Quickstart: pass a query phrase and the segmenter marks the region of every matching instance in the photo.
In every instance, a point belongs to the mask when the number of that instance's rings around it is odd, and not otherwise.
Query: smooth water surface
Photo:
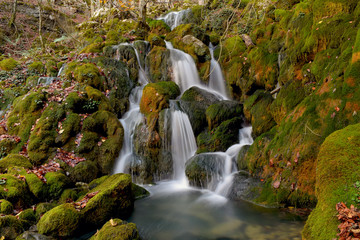
[[[209,191],[199,190],[188,188],[174,182],[162,182],[155,186],[147,187],[151,193],[150,197],[135,202],[135,209],[129,221],[137,224],[142,239],[147,240],[159,240],[184,239],[188,240],[197,239],[225,239],[254,240],[264,240],[301,239],[301,231],[305,223],[295,216],[275,209],[264,208],[242,201],[231,201],[224,198]]]

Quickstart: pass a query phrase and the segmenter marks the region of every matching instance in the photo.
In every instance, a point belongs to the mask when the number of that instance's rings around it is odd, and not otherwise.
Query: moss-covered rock
[[[150,196],[150,193],[144,188],[138,185],[133,183],[132,186],[132,190],[134,197],[135,200],[141,199],[146,197]]]
[[[1,216],[0,219],[0,235],[5,237],[7,239],[15,239],[19,234],[23,232],[23,227],[21,221],[14,216],[10,215],[5,215],[7,216]]]
[[[88,183],[95,179],[97,177],[98,173],[98,168],[95,162],[89,161],[83,161],[85,162],[81,162],[74,167],[69,169],[69,175],[70,179],[74,182],[83,182]]]
[[[170,68],[171,70],[172,65],[170,57],[170,50],[167,49],[163,47],[157,46],[156,46],[152,48],[152,49],[149,53],[146,58],[146,62],[149,69],[150,80],[153,82],[166,81],[171,81],[172,78]]]
[[[191,35],[203,42],[204,44],[208,45],[209,43],[209,38],[208,36],[203,29],[195,24],[182,24],[174,28],[168,35],[167,33],[166,39],[167,41],[171,41],[174,45],[174,43],[176,40],[177,39],[182,38],[187,35]]]
[[[90,86],[87,86],[85,89],[86,93],[89,98],[83,107],[87,112],[94,112],[98,110],[107,111],[112,112],[113,110],[110,103],[109,99],[100,91]]]
[[[307,221],[303,233],[303,237],[307,239],[329,239],[336,238],[338,231],[337,227],[339,223],[336,217],[337,212],[335,207],[338,202],[343,202],[349,205],[356,204],[358,190],[355,184],[359,179],[359,153],[359,148],[358,148],[360,136],[360,124],[351,125],[328,136],[321,146],[316,163],[316,196],[318,200],[317,206],[312,212]]]
[[[0,198],[2,198],[6,199],[12,203],[13,203],[15,207],[19,207],[24,205],[29,204],[30,197],[25,182],[12,175],[8,174],[0,174],[0,179],[3,179],[4,183],[0,189]]]
[[[45,67],[43,63],[40,61],[36,61],[32,62],[28,67],[30,71],[31,70],[38,74],[43,74],[44,72],[44,67]]]
[[[57,144],[65,145],[71,138],[75,137],[78,132],[80,132],[80,130],[81,118],[79,114],[75,113],[69,113],[69,115],[67,115],[65,119],[62,123],[62,130],[59,131],[59,135],[56,137],[55,142]]]
[[[153,20],[149,22],[149,25],[151,33],[159,35],[164,35],[170,32],[171,30],[170,28],[164,21],[160,20]]]
[[[5,59],[1,61],[0,62],[0,68],[1,70],[10,71],[14,69],[15,67],[19,65],[19,63],[15,60],[12,58],[7,58],[9,59]]]
[[[74,189],[65,189],[62,193],[59,200],[60,203],[65,203],[73,201],[76,201],[77,200],[79,196],[78,192]]]
[[[137,80],[138,76],[139,67],[136,54],[134,48],[129,44],[122,44],[118,46],[117,51],[117,56],[119,57],[119,61],[121,61],[125,63],[128,66],[129,70],[130,78],[134,80]]]
[[[39,220],[44,214],[57,206],[59,204],[57,204],[53,202],[52,203],[48,202],[42,202],[44,203],[40,203],[36,205],[35,215],[36,215],[37,220]]]
[[[0,213],[7,215],[8,214],[13,214],[13,207],[12,203],[4,199],[1,199],[0,202]]]
[[[253,135],[258,136],[266,132],[272,128],[276,124],[271,114],[270,109],[271,104],[273,100],[272,96],[268,93],[260,90],[258,90],[244,102],[244,111],[246,118],[250,120],[253,128]]]
[[[45,177],[47,181],[48,191],[49,196],[56,199],[60,197],[63,191],[64,190],[68,187],[70,183],[70,179],[62,173],[60,172],[49,172],[45,174]]]
[[[153,48],[155,46],[165,47],[165,41],[159,36],[155,34],[149,34],[147,39],[150,44],[151,47]]]
[[[83,155],[87,160],[94,161],[98,164],[100,172],[106,174],[111,172],[116,158],[121,150],[123,140],[124,132],[123,128],[117,117],[112,113],[105,111],[98,111],[86,119],[83,124],[83,137],[77,150],[79,154]]]
[[[98,89],[102,90],[103,88],[103,83],[104,79],[103,78],[100,74],[98,67],[93,64],[89,63],[85,63],[87,64],[77,65],[74,71],[74,76],[75,80],[81,83],[84,83]]]
[[[243,109],[242,105],[235,101],[222,101],[217,103],[216,103],[209,106],[206,110],[206,117],[209,129],[209,131],[219,126],[222,122],[232,118],[242,116],[242,107]]]
[[[80,213],[76,210],[72,204],[67,203],[54,208],[44,214],[41,218],[37,225],[38,231],[41,234],[49,235],[60,238],[69,237],[73,235],[79,227],[80,221]]]
[[[34,210],[31,208],[27,209],[26,209],[19,214],[18,216],[22,223],[25,229],[26,229],[33,225],[37,222],[37,218],[36,218]]]
[[[90,191],[93,192],[98,192],[94,197],[89,200],[85,208],[81,210],[82,221],[81,225],[87,229],[91,226],[96,227],[100,225],[105,223],[109,218],[114,217],[120,217],[125,218],[129,216],[132,211],[134,206],[134,202],[131,185],[131,176],[126,174],[116,174],[109,177],[102,183]]]
[[[206,109],[211,105],[221,100],[219,97],[215,95],[197,87],[192,87],[183,93],[180,103],[181,107],[188,116],[192,126],[193,130],[196,136],[207,127],[206,114]]]
[[[19,154],[11,154],[0,160],[0,172],[4,172],[7,168],[11,167],[15,167],[15,166],[19,167],[30,168],[32,167],[32,165],[28,159],[28,158],[25,157]]]
[[[138,231],[136,225],[133,223],[128,223],[120,219],[111,219],[103,225],[103,227],[89,240],[112,240],[110,239],[119,240],[138,240],[140,239]]]
[[[33,173],[25,173],[24,171],[25,180],[29,190],[38,200],[42,200],[47,198],[48,196],[48,186],[42,181]]]

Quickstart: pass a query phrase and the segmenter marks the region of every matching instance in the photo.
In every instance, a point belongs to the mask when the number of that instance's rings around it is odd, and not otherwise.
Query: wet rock
[[[195,135],[197,135],[207,127],[206,115],[205,113],[207,108],[211,105],[215,103],[220,101],[219,97],[215,95],[197,87],[192,87],[183,93],[180,103],[181,108],[188,116],[192,126]]]
[[[206,110],[206,117],[209,129],[209,131],[217,127],[224,121],[231,119],[235,117],[241,117],[243,114],[243,106],[239,103],[235,101],[230,101],[226,100],[228,101],[223,101],[210,105]]]
[[[14,216],[10,215],[6,215],[4,216],[0,216],[0,235],[5,237],[7,239],[14,240],[17,236],[23,232],[23,227],[21,221]]]
[[[172,80],[172,75],[171,77],[172,69],[172,65],[170,57],[170,50],[167,49],[163,47],[155,46],[155,48],[154,46],[148,55],[147,54],[146,61],[147,65],[149,68],[149,73],[151,82],[170,81]]]
[[[253,189],[260,187],[259,186],[261,182],[258,179],[252,178],[248,172],[242,171],[240,171],[234,175],[233,183],[228,196],[230,199],[239,200],[253,201],[259,196],[259,192]]]

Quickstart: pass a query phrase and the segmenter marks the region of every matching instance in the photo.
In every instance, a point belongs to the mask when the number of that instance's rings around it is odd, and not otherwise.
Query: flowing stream
[[[164,124],[170,124],[171,140],[163,146],[171,151],[173,166],[173,172],[170,179],[158,182],[151,186],[144,186],[151,193],[150,197],[135,202],[135,211],[128,220],[137,224],[142,239],[154,239],[158,240],[167,239],[267,239],[301,239],[300,232],[304,224],[292,215],[273,209],[267,209],[242,201],[231,201],[227,197],[232,189],[234,176],[237,174],[236,159],[241,147],[254,143],[251,137],[251,127],[246,127],[239,126],[239,142],[229,148],[226,152],[204,153],[203,156],[216,158],[216,172],[203,189],[190,187],[185,174],[185,164],[195,153],[197,149],[195,137],[188,116],[175,105],[171,104],[171,108],[166,111],[170,114]],[[211,46],[212,59],[211,63],[212,69],[209,86],[202,84],[199,78],[194,61],[191,56],[173,47],[170,43],[166,43],[170,53],[173,69],[173,81],[179,85],[182,93],[192,86],[196,86],[215,94],[221,99],[228,99],[225,82],[219,65],[213,57],[213,50]],[[125,131],[123,147],[114,167],[114,173],[123,172],[129,173],[128,167],[134,159],[133,148],[133,137],[136,126],[140,123],[143,117],[139,110],[139,105],[144,85],[148,83],[145,71],[141,65],[136,48],[134,48],[138,57],[139,67],[139,86],[135,87],[130,96],[130,107],[128,112],[120,119]],[[176,26],[176,18],[172,27]]]

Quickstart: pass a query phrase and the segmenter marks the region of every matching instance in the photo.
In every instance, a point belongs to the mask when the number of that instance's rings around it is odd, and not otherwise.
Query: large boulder
[[[89,229],[89,227],[97,227],[105,223],[109,219],[113,217],[127,218],[133,210],[134,206],[134,197],[132,191],[132,185],[131,176],[126,174],[116,174],[109,177],[103,182],[99,185],[91,190],[91,192],[97,193],[94,197],[89,200],[84,208],[80,212],[82,219],[81,224],[82,228]]]
[[[7,168],[16,166],[18,167],[31,168],[32,166],[32,165],[28,159],[28,158],[18,154],[10,154],[4,158],[0,160],[0,172],[4,172]]]
[[[206,109],[206,118],[208,123],[208,127],[210,131],[215,128],[217,127],[223,122],[229,119],[231,119],[235,117],[239,117],[243,115],[243,106],[239,103],[235,101],[231,101],[227,100],[226,101],[222,101],[211,105]]]
[[[25,182],[14,176],[9,174],[0,174],[0,179],[2,179],[2,183],[0,189],[0,198],[2,199],[6,199],[12,203],[15,207],[20,207],[26,204],[29,204],[30,196]]]
[[[139,234],[136,225],[133,223],[128,223],[120,219],[111,219],[103,225],[103,227],[89,240],[140,240]]]
[[[14,216],[10,215],[5,215],[7,216],[0,216],[0,236],[5,237],[5,239],[7,239],[14,240],[17,236],[23,232],[23,227],[21,221]]]
[[[206,114],[206,109],[211,105],[221,100],[220,97],[206,91],[198,87],[192,87],[183,93],[181,98],[180,105],[182,109],[188,116],[192,126],[193,130],[196,136],[207,127]]]
[[[71,236],[75,233],[79,226],[80,222],[80,214],[71,203],[67,203],[56,207],[45,213],[41,218],[37,225],[38,230],[40,234],[50,235],[59,238],[66,238]]]

